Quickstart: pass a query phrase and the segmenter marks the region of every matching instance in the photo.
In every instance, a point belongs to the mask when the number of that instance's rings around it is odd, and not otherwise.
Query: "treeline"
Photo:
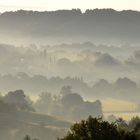
[[[134,43],[134,40],[138,42],[138,39],[140,35],[139,33],[140,13],[137,11],[123,11],[119,12],[112,9],[100,9],[86,10],[83,14],[80,9],[74,9],[72,10],[65,10],[53,11],[49,12],[47,11],[43,12],[31,11],[27,11],[21,10],[14,12],[6,12],[1,14],[0,17],[0,28],[2,32],[7,33],[7,30],[9,34],[14,33],[14,35],[17,30],[17,34],[23,35],[27,35],[35,37],[42,37],[46,36],[55,37],[62,36],[63,38],[67,37],[74,36],[74,38],[78,38],[79,35],[84,38],[98,38],[97,41],[100,37],[103,40],[119,40],[127,42],[133,41]]]
[[[57,77],[65,78],[68,77],[78,77],[92,84],[99,79],[105,79],[109,81],[114,81],[120,77],[127,77],[138,82],[140,78],[135,74],[139,75],[140,71],[140,55],[139,46],[131,46],[127,45],[122,47],[102,45],[95,45],[89,41],[84,43],[80,43],[66,44],[47,46],[48,45],[41,46],[32,44],[26,47],[19,46],[17,47],[10,45],[0,44],[0,71],[1,75],[5,75],[10,74],[14,75],[20,72],[28,73],[26,74],[31,75],[43,75],[48,77],[46,78]],[[5,89],[6,90],[7,86]],[[20,88],[15,88],[18,89]]]
[[[96,98],[103,97],[110,97],[119,99],[132,100],[137,102],[135,103],[139,103],[138,99],[139,97],[139,93],[140,89],[139,84],[138,84],[134,81],[126,77],[122,78],[118,78],[116,81],[112,82],[110,82],[104,79],[100,79],[99,81],[94,83],[95,84],[90,85],[84,81],[85,80],[81,77],[73,77],[75,78],[67,77],[66,78],[56,77],[48,78],[44,76],[40,75],[38,75],[30,76],[25,73],[19,73],[16,75],[6,75],[0,76],[0,88],[2,93],[9,92],[7,91],[12,91],[18,89],[22,89],[26,92],[31,94],[29,95],[35,94],[37,95],[42,92],[48,91],[52,93],[53,94],[58,94],[62,87],[65,86],[71,86],[74,92],[78,93],[83,96],[86,97],[98,97]]]
[[[85,101],[84,98],[77,93],[73,92],[70,86],[63,86],[58,95],[55,95],[48,92],[44,92],[40,94],[37,101],[35,102],[33,102],[30,98],[30,96],[28,96],[21,90],[11,91],[6,94],[7,95],[1,96],[0,105],[1,103],[0,111],[3,112],[9,112],[7,111],[14,113],[17,111],[37,112],[45,113],[46,114],[67,120],[74,121],[84,119],[88,117],[90,115],[95,116],[93,117],[103,116],[102,108],[102,104],[99,100],[91,102],[89,101]]]
[[[43,92],[45,93],[40,94],[39,99],[34,105],[37,111],[42,112],[44,112],[53,116],[56,116],[67,120],[74,121],[78,121],[79,119],[81,120],[86,118],[90,115],[94,116],[95,117],[102,116],[103,118],[102,104],[99,100],[93,101],[85,101],[85,99],[78,93],[73,92],[70,86],[65,86],[63,87],[62,87],[59,94],[58,95],[54,95],[48,92]]]

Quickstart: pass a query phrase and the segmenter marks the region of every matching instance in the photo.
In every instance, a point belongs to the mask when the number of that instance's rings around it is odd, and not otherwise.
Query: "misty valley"
[[[19,10],[14,12],[5,12],[0,14],[0,140],[90,140],[140,140],[140,49],[140,43],[139,39],[140,35],[140,12],[130,10],[118,11],[111,9],[101,9],[87,10],[83,12],[79,9],[74,9],[70,10],[46,11],[44,12]]]

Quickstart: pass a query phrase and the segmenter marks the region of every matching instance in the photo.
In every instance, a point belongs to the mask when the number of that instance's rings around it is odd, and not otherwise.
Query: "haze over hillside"
[[[45,11],[46,12],[32,11],[27,11],[21,10],[13,12],[5,12],[0,14],[0,139],[4,140],[8,139],[15,140],[19,140],[27,134],[31,135],[42,140],[47,137],[50,140],[54,140],[58,137],[62,137],[68,129],[72,122],[79,121],[87,118],[90,114],[94,117],[103,117],[104,120],[113,121],[121,120],[126,128],[127,124],[123,119],[117,119],[122,115],[118,113],[128,113],[130,119],[133,113],[140,114],[140,54],[140,12],[130,10],[118,11],[111,9],[99,9],[87,10],[83,12],[79,9],[73,9],[71,10]],[[134,125],[132,130],[134,130]]]
[[[139,23],[140,25],[140,12],[134,11],[128,10],[130,11],[116,11],[112,9],[102,9],[86,10],[83,14],[80,9],[74,9],[72,10],[61,10],[48,12],[26,11],[21,10],[14,12],[5,12],[0,15],[0,41],[4,42],[5,41],[11,43],[32,43],[30,42],[39,43],[45,43],[52,42],[50,43],[63,42],[75,42],[91,41],[97,43],[119,44],[124,43],[130,43],[139,44],[140,30]]]

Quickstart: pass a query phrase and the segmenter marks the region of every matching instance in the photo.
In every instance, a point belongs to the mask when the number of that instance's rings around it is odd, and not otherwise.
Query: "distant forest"
[[[139,102],[140,80],[139,72],[140,68],[140,51],[139,46],[126,45],[118,46],[100,45],[96,45],[90,42],[86,42],[84,43],[63,44],[57,45],[37,45],[33,44],[26,46],[17,46],[4,44],[0,44],[0,92],[4,93],[15,90],[20,89],[31,95],[38,95],[39,93],[47,91],[53,94],[57,94],[63,86],[71,86],[73,91],[85,97],[96,99],[107,97],[109,97],[117,99],[121,99]]]
[[[7,42],[11,38],[11,43],[13,37],[17,37],[17,41],[22,40],[22,41],[26,38],[25,42],[31,39],[36,39],[42,41],[46,38],[46,40],[54,42],[61,41],[61,42],[65,40],[73,42],[77,40],[82,41],[80,40],[86,41],[88,40],[96,42],[109,43],[109,44],[114,43],[120,44],[121,43],[132,43],[136,44],[139,43],[140,31],[140,26],[139,28],[140,20],[140,12],[128,10],[124,11],[116,11],[112,9],[99,9],[87,10],[82,13],[80,9],[75,9],[71,10],[66,10],[38,12],[36,11],[27,11],[21,10],[14,12],[9,12],[1,13],[0,18],[0,26],[1,40],[7,39]]]
[[[139,97],[140,86],[135,82],[125,77],[123,78],[119,78],[114,82],[111,83],[104,79],[100,79],[99,81],[92,85],[90,85],[81,79],[77,77],[72,78],[68,77],[64,78],[58,77],[53,77],[49,79],[46,77],[40,75],[36,75],[31,77],[29,76],[25,73],[19,73],[16,75],[6,75],[0,76],[0,85],[1,93],[4,93],[18,89],[23,89],[29,95],[37,95],[41,93],[46,91],[51,92],[54,96],[54,94],[58,95],[60,90],[64,86],[70,86],[75,93],[79,93],[81,95],[86,98],[90,98],[95,99],[107,97],[118,99],[122,99],[130,101],[134,101],[139,104]]]

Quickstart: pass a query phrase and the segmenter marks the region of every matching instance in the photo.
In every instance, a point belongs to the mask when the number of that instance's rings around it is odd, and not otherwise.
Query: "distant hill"
[[[2,98],[1,96],[0,101],[0,132],[1,140],[7,140],[5,139],[16,140],[22,140],[25,135],[29,134],[36,138],[43,139],[43,137],[46,137],[51,140],[56,140],[57,138],[58,137],[63,136],[68,128],[71,124],[70,122],[67,122],[54,117],[48,115],[35,112],[36,111],[25,110],[25,104],[22,102],[26,95],[20,91],[15,91],[17,92],[10,93],[6,96]],[[10,100],[5,100],[8,99],[8,96]],[[9,101],[11,100],[12,102]]]
[[[63,87],[61,91],[62,95],[62,98],[61,95],[57,97],[57,96],[50,95],[50,99],[49,97],[49,93],[43,93],[40,95],[40,99],[35,103],[34,103],[26,96],[22,90],[18,90],[11,92],[10,92],[4,96],[0,96],[0,132],[1,140],[9,139],[14,140],[18,140],[22,139],[25,135],[29,134],[33,137],[38,138],[42,140],[46,137],[50,140],[55,140],[59,137],[63,136],[70,126],[72,121],[73,122],[78,121],[88,117],[90,115],[95,116],[93,117],[103,116],[102,109],[102,103],[98,100],[94,102],[89,102],[84,100],[79,94],[71,92],[71,88],[69,86],[67,87]],[[51,115],[46,115],[49,114]],[[54,116],[56,117],[51,117]],[[58,119],[61,118],[63,119]]]
[[[83,14],[80,9],[74,9],[72,10],[66,10],[38,12],[36,11],[25,11],[21,10],[14,12],[5,12],[0,15],[0,32],[1,40],[12,38],[17,36],[18,42],[21,38],[23,40],[26,38],[29,42],[33,39],[39,39],[35,41],[41,41],[46,42],[51,40],[54,41],[66,41],[81,40],[83,41],[88,40],[96,42],[117,43],[139,43],[140,33],[140,12],[128,10],[124,11],[116,11],[112,9],[102,9],[86,10]],[[49,40],[44,40],[47,38]]]
[[[48,139],[53,140],[57,139],[57,137],[63,136],[70,125],[70,123],[60,120],[44,114],[44,115],[42,114],[30,112],[25,112],[20,111],[11,113],[5,112],[0,112],[0,131],[1,139],[3,140],[8,139],[15,140],[19,140],[23,138],[26,134],[29,134],[35,137],[42,139],[45,137],[50,138]]]

